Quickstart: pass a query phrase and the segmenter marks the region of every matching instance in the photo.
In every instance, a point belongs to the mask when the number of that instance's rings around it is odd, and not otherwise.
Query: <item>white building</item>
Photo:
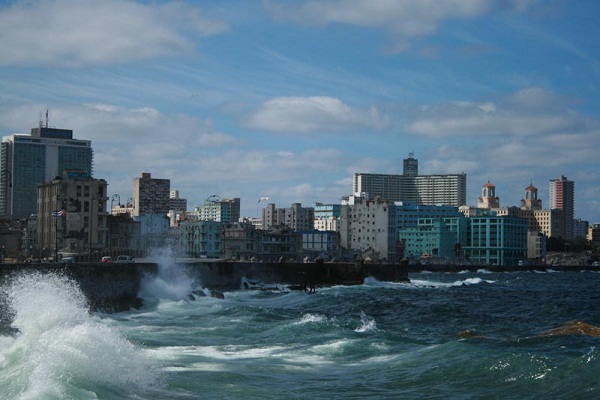
[[[365,257],[373,259],[387,260],[393,262],[397,261],[400,249],[400,244],[396,230],[396,221],[394,204],[379,198],[371,199],[358,195],[353,195],[343,200],[341,209],[340,224],[340,245],[347,250],[353,250]]]

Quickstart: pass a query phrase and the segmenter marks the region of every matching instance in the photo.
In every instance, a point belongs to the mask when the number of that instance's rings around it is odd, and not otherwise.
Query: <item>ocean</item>
[[[88,311],[85,297],[75,283],[59,275],[22,274],[0,289],[1,303],[11,311],[0,330],[0,399],[447,399],[600,399],[600,311],[600,272],[537,272],[493,273],[483,270],[475,273],[411,273],[411,283],[393,283],[367,279],[363,285],[317,288],[315,294],[282,290],[238,290],[223,293],[225,298],[212,297],[207,289],[193,286],[190,278],[165,261],[158,277],[145,279],[140,295],[145,299],[142,309],[112,314]]]

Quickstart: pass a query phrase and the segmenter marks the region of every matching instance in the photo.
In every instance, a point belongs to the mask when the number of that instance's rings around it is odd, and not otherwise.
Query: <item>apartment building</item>
[[[152,178],[151,173],[143,173],[138,177],[134,178],[133,187],[133,216],[136,217],[147,214],[160,214],[167,215],[169,211],[170,201],[170,180],[166,179]]]

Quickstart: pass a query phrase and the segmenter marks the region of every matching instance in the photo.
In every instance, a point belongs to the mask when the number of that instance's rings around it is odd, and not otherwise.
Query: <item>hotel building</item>
[[[353,193],[366,193],[372,198],[378,197],[392,202],[401,201],[421,205],[441,205],[460,206],[466,204],[466,188],[467,178],[465,173],[457,174],[433,175],[418,175],[418,160],[414,159],[411,154],[408,159],[404,159],[404,167],[403,174],[399,175],[364,173],[355,173],[353,177]]]

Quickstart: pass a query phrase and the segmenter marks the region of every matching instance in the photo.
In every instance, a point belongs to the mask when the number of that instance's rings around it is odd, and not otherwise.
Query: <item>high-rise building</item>
[[[61,177],[66,170],[78,171],[91,177],[93,172],[93,152],[90,140],[73,139],[73,130],[44,127],[40,124],[39,128],[33,128],[30,135],[22,134],[15,134],[4,137],[0,150],[0,215],[15,218],[23,218],[36,213],[38,204],[38,185],[50,182],[57,177]]]
[[[223,199],[218,196],[210,196],[201,207],[196,207],[196,210],[199,214],[199,219],[203,221],[214,221],[226,223],[231,222],[238,222],[240,217],[240,198]]]
[[[134,178],[133,205],[133,217],[148,214],[160,214],[167,215],[169,211],[170,199],[170,179],[164,179],[152,178],[150,173],[142,173],[140,177]]]
[[[408,158],[403,160],[403,175],[408,176],[417,176],[418,174],[418,160],[413,157],[413,153],[411,151]]]
[[[559,209],[563,211],[564,221],[564,232],[563,239],[570,240],[574,238],[574,204],[575,200],[574,189],[575,185],[573,181],[569,181],[565,176],[561,176],[556,179],[550,180],[549,187],[549,196],[550,210]]]
[[[355,173],[353,177],[353,193],[366,193],[371,198],[379,197],[385,200],[393,202],[400,201],[421,205],[435,205],[439,204],[453,206],[466,205],[466,185],[467,179],[465,173],[457,174],[418,175],[418,161],[411,156],[404,161],[404,173],[400,175],[390,174]]]

